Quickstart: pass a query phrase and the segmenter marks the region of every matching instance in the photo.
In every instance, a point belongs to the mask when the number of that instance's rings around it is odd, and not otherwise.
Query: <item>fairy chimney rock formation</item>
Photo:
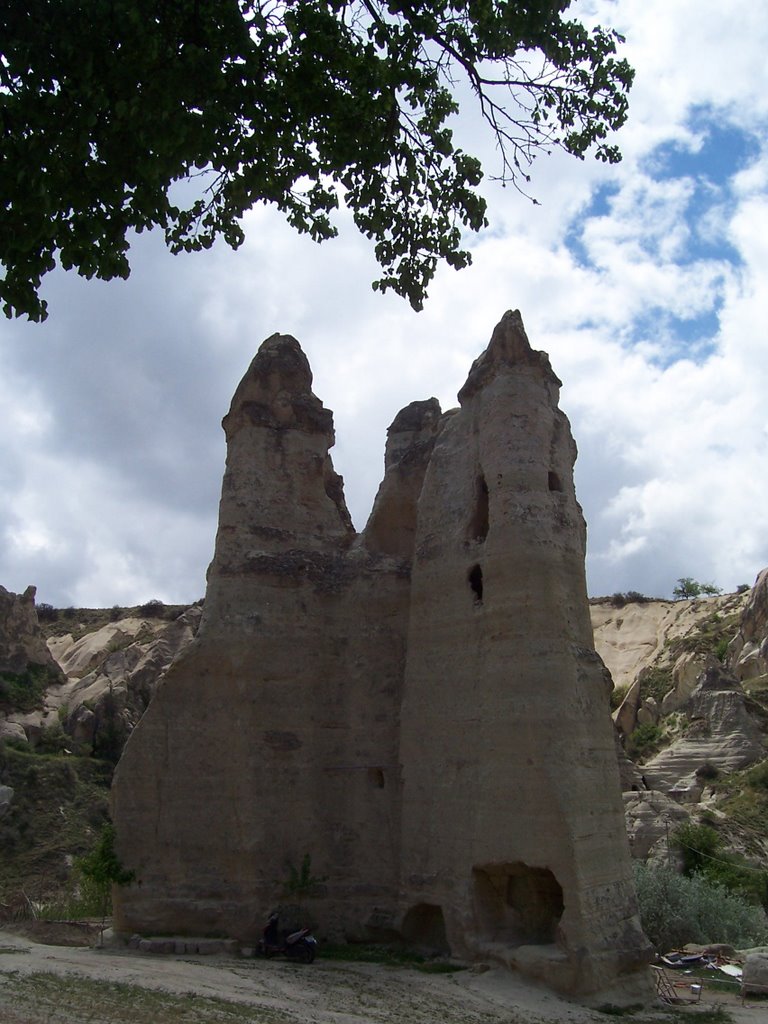
[[[506,313],[459,395],[461,407],[442,414],[436,399],[412,403],[398,414],[388,432],[384,477],[365,531],[355,534],[329,453],[334,440],[331,414],[312,393],[310,366],[294,338],[277,334],[263,344],[242,381],[224,423],[228,444],[215,555],[210,568],[204,615],[197,638],[171,669],[125,750],[112,788],[119,854],[138,880],[118,893],[116,927],[127,932],[221,933],[252,940],[268,911],[285,896],[284,883],[310,854],[312,911],[324,933],[337,938],[407,939],[419,946],[472,958],[494,958],[570,993],[589,993],[638,976],[649,951],[637,918],[604,669],[594,650],[584,579],[585,525],[572,487],[575,449],[567,419],[557,406],[559,383],[545,354],[531,350],[518,312]]]

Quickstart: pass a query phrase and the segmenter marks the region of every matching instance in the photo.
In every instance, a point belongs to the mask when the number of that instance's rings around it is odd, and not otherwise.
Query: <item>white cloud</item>
[[[539,208],[489,182],[491,229],[473,241],[474,265],[463,273],[441,269],[424,312],[416,315],[398,297],[372,294],[369,282],[378,274],[369,246],[342,215],[341,238],[320,247],[293,234],[273,210],[258,208],[247,217],[245,245],[234,255],[223,246],[189,257],[170,257],[156,238],[140,238],[134,250],[134,274],[128,284],[102,285],[56,274],[48,287],[52,316],[44,326],[0,323],[0,397],[5,428],[0,443],[0,583],[18,591],[37,583],[41,600],[63,605],[199,598],[213,547],[224,447],[219,422],[260,341],[277,330],[298,336],[313,365],[316,392],[335,413],[337,442],[334,452],[357,527],[363,526],[382,472],[386,428],[403,404],[434,395],[448,408],[504,309],[521,308],[533,345],[547,350],[564,385],[561,399],[579,445],[577,484],[589,525],[591,590],[604,593],[632,589],[668,595],[678,576],[689,575],[728,587],[751,580],[768,562],[768,528],[761,513],[768,500],[767,366],[764,305],[768,287],[768,71],[768,10],[740,1],[726,7],[707,0],[602,0],[579,7],[627,32],[627,56],[638,67],[629,123],[620,135],[626,160],[616,168],[556,155],[536,161],[533,185]],[[708,125],[752,131],[761,151],[727,181],[705,186],[692,157],[706,158]],[[655,147],[673,142],[687,152],[685,173],[670,179]],[[690,324],[705,333],[693,345]]]

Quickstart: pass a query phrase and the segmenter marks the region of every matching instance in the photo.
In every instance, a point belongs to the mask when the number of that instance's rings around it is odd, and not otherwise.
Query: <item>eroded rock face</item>
[[[762,731],[750,710],[743,689],[737,680],[718,663],[713,663],[702,673],[685,709],[689,724],[686,734],[646,762],[643,771],[651,786],[675,794],[680,799],[692,802],[698,801],[706,784],[706,775],[700,774],[706,766],[721,772],[732,772],[746,767],[762,759],[765,754]]]
[[[65,677],[49,651],[39,625],[35,605],[36,588],[30,585],[22,595],[17,595],[0,586],[0,700],[0,740],[8,739],[25,742],[34,742],[46,717],[44,698],[46,686],[61,683]]]
[[[768,569],[764,569],[759,575],[750,593],[748,602],[742,614],[739,631],[729,648],[729,662],[734,668],[734,672],[741,681],[768,675]]]
[[[0,585],[0,672],[16,674],[23,674],[30,665],[44,667],[52,679],[61,678],[61,672],[48,650],[45,640],[40,630],[35,607],[36,588],[31,586],[21,595],[13,594]]]
[[[414,403],[398,415],[389,430],[384,478],[366,530],[355,535],[331,461],[332,417],[311,391],[311,371],[295,339],[277,334],[264,343],[239,387],[224,423],[229,444],[216,547],[199,635],[170,669],[125,749],[113,788],[119,854],[139,882],[118,892],[117,927],[127,932],[223,933],[251,940],[283,893],[280,882],[310,854],[314,885],[313,913],[334,938],[407,938],[419,945],[508,963],[567,992],[594,992],[636,972],[649,952],[636,915],[604,667],[594,651],[584,580],[584,523],[572,487],[575,450],[566,418],[557,407],[559,384],[545,355],[531,350],[518,313],[507,313],[460,393],[461,408],[442,415],[435,399]]]
[[[78,744],[87,744],[100,754],[115,759],[123,743],[145,711],[166,669],[194,638],[202,611],[193,605],[171,622],[132,617],[127,617],[108,624],[76,641],[69,634],[49,641],[49,647],[68,678],[59,686],[51,687],[46,694],[45,706],[62,720],[65,731]]]

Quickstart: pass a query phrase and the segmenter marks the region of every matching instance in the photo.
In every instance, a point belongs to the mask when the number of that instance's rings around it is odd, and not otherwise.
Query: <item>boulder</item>
[[[746,957],[743,965],[742,984],[742,994],[747,995],[768,995],[768,953],[751,952]]]
[[[657,790],[644,790],[623,793],[628,837],[633,858],[660,866],[679,866],[680,854],[670,845],[669,836],[679,825],[690,821],[689,812],[676,801],[664,793]]]
[[[0,741],[7,739],[11,739],[28,743],[27,735],[22,725],[16,722],[10,721],[4,718],[0,718]]]
[[[701,674],[712,659],[695,651],[685,651],[678,657],[673,666],[672,675],[674,686],[664,697],[662,702],[661,711],[665,715],[678,710],[686,704],[694,690]]]
[[[641,678],[638,676],[631,686],[613,717],[615,726],[621,736],[627,737],[634,731],[638,724],[638,712],[641,700]]]

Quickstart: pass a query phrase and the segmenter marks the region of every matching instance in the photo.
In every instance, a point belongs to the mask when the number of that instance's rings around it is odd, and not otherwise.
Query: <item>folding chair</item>
[[[680,987],[690,988],[691,994],[690,998],[685,998],[677,994],[675,988],[663,968],[654,965],[650,965],[656,993],[660,1000],[669,1005],[674,1005],[682,1003],[692,1003],[699,1002],[701,995],[702,987],[701,983],[681,983]]]

